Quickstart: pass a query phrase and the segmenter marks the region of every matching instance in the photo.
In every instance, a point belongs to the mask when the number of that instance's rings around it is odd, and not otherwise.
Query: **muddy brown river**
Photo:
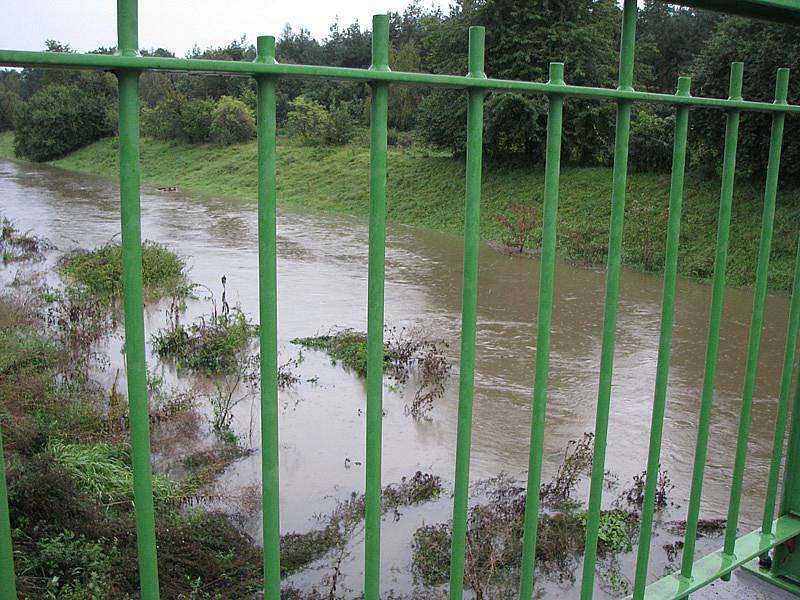
[[[539,264],[535,259],[506,257],[485,245],[481,247],[476,378],[471,476],[473,482],[506,473],[524,479],[528,458]],[[363,489],[365,384],[318,352],[306,351],[298,372],[304,380],[295,389],[281,393],[280,438],[282,531],[305,531],[315,526],[314,514],[328,511],[337,499]],[[365,329],[367,286],[367,220],[281,208],[278,215],[279,337],[281,362],[298,354],[291,338],[325,332],[333,326]],[[165,193],[145,185],[142,200],[142,236],[168,245],[188,261],[191,280],[219,291],[221,274],[227,276],[228,299],[257,319],[257,256],[256,207],[252,201],[181,192]],[[605,272],[558,262],[556,273],[549,402],[545,443],[545,481],[558,465],[566,443],[593,429],[598,380]],[[624,482],[645,468],[658,342],[661,277],[627,271],[622,275],[607,465]],[[0,159],[0,211],[24,230],[49,238],[61,251],[104,244],[120,230],[116,181]],[[406,226],[388,226],[386,256],[386,323],[423,328],[430,336],[448,341],[456,368],[460,321],[462,238]],[[710,286],[682,279],[678,286],[662,463],[675,485],[671,518],[684,519],[689,489],[709,316]],[[752,300],[750,289],[727,289],[712,428],[701,517],[725,517],[733,461]],[[455,373],[427,421],[415,421],[403,411],[413,391],[394,389],[387,380],[385,398],[383,480],[388,483],[421,469],[437,474],[453,486],[458,377]],[[788,297],[773,293],[767,300],[742,510],[742,531],[755,528],[759,520],[770,455],[788,308]],[[383,588],[407,591],[415,585],[409,571],[411,534],[420,524],[447,521],[452,506],[449,492],[438,501],[404,509],[402,519],[384,518],[382,544]],[[257,451],[231,465],[215,485],[218,493],[232,493],[261,482],[257,404],[247,399],[236,407],[235,431]],[[362,532],[356,533],[344,571],[355,596],[360,590]],[[320,563],[290,578],[295,586],[311,585],[326,573]],[[164,324],[164,302],[147,308],[147,337]],[[650,578],[663,573],[666,559],[655,538]],[[258,516],[240,518],[241,524],[256,540],[261,533]],[[187,319],[208,310],[207,302],[189,301]],[[109,354],[121,366],[118,341],[110,343]],[[714,539],[698,550],[722,545]],[[632,559],[623,562],[624,571],[631,573]]]

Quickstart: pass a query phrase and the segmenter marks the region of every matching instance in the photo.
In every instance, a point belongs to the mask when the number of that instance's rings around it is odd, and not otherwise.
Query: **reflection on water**
[[[539,264],[536,260],[505,257],[484,246],[481,250],[475,407],[471,475],[474,481],[505,472],[522,477],[528,458]],[[284,407],[280,419],[282,527],[285,531],[312,527],[311,514],[328,509],[337,498],[363,488],[363,467],[345,467],[345,457],[360,463],[364,457],[364,383],[334,366],[324,356],[309,351],[300,367],[303,378],[319,377],[317,383],[305,382],[280,397]],[[298,352],[288,340],[340,327],[366,328],[367,227],[363,219],[281,210],[278,217],[279,341],[283,358]],[[182,193],[162,193],[148,187],[142,197],[142,236],[169,245],[188,260],[192,280],[216,289],[221,275],[227,275],[229,299],[257,318],[257,234],[255,205],[248,201]],[[550,387],[545,443],[547,476],[553,471],[567,442],[594,428],[605,273],[559,263],[556,272]],[[625,271],[621,284],[607,467],[625,480],[644,469],[657,353],[661,284],[660,277]],[[43,167],[0,161],[0,210],[20,227],[50,238],[61,250],[102,244],[119,233],[118,202],[115,182]],[[386,321],[393,325],[421,325],[433,336],[447,340],[456,360],[460,319],[462,244],[461,237],[394,225],[387,232]],[[710,287],[682,280],[678,286],[662,463],[675,484],[675,518],[681,518],[688,493],[703,370]],[[750,290],[729,289],[726,297],[702,517],[724,517],[734,450],[752,299]],[[404,394],[387,389],[385,402],[383,474],[386,483],[423,468],[452,481],[457,407],[457,385],[454,377],[428,422],[415,422],[404,414]],[[768,468],[788,306],[787,298],[773,294],[767,299],[742,512],[743,529],[756,526]],[[415,526],[449,519],[450,498],[404,511],[402,523],[384,522],[383,557],[384,587],[409,586],[407,545]],[[256,452],[234,464],[221,478],[218,487],[228,492],[260,482],[260,456]],[[238,407],[236,428],[258,447],[258,406],[247,401]],[[163,306],[148,309],[147,337],[163,324]],[[663,570],[663,554],[654,551],[652,575]],[[255,538],[261,533],[259,521],[245,523]],[[205,309],[198,303],[189,303],[189,319]],[[348,570],[358,575],[361,561],[353,560]]]

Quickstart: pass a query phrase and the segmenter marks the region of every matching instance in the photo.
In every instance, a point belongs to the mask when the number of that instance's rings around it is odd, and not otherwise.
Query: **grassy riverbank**
[[[309,147],[281,137],[278,158],[278,194],[280,203],[362,216],[368,213],[369,148],[357,144],[340,147]],[[425,149],[390,149],[388,179],[388,220],[445,231],[461,231],[463,215],[464,163]],[[250,198],[256,195],[256,143],[222,147],[211,145],[178,145],[144,139],[141,148],[144,180],[155,184]],[[611,170],[607,168],[567,168],[562,171],[559,213],[559,250],[562,256],[583,264],[604,263],[610,205]],[[647,270],[662,269],[670,175],[636,173],[629,178],[624,241],[624,261],[631,268]],[[712,275],[719,192],[719,180],[688,173],[686,180],[679,270],[684,275],[705,280]],[[540,202],[544,175],[541,166],[490,164],[486,167],[483,180],[482,232],[485,239],[503,240],[504,229],[497,219],[517,204]],[[754,279],[762,206],[762,185],[756,182],[738,181],[734,200],[727,281],[732,285],[749,285]],[[790,287],[800,215],[800,190],[786,190],[779,195],[772,254],[770,286],[776,290]],[[59,167],[113,177],[117,168],[117,140],[106,138],[53,163]],[[0,156],[11,156],[11,134],[0,134]],[[534,235],[529,245],[538,246],[538,235]]]

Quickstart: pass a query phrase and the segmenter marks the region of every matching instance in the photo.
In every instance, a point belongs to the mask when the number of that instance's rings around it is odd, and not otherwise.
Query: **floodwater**
[[[403,411],[414,390],[394,390],[387,380],[385,397],[383,477],[385,484],[420,470],[434,472],[452,486],[457,409],[457,362],[460,322],[462,238],[405,226],[388,226],[386,256],[386,323],[419,328],[448,342],[456,368],[429,421],[415,421]],[[506,257],[484,245],[481,249],[476,380],[471,475],[473,482],[506,473],[523,479],[528,459],[539,265],[536,259]],[[281,393],[280,435],[281,529],[303,531],[315,526],[314,514],[329,510],[337,499],[363,489],[365,385],[361,380],[333,365],[321,353],[306,351],[298,373],[305,379],[293,390]],[[367,284],[367,227],[365,219],[283,209],[278,214],[279,340],[282,362],[298,354],[290,339],[325,332],[333,326],[365,329]],[[180,192],[167,193],[145,186],[142,199],[142,237],[169,245],[188,261],[191,279],[220,293],[220,276],[227,276],[228,299],[257,320],[257,243],[255,203],[249,201]],[[545,438],[545,480],[555,471],[567,442],[593,430],[598,380],[605,272],[558,263],[556,273],[549,402]],[[607,466],[623,483],[645,468],[659,331],[661,277],[625,270],[621,284]],[[102,245],[120,231],[116,181],[0,159],[0,210],[20,228],[48,238],[62,251]],[[711,286],[681,279],[678,286],[662,463],[675,485],[671,518],[685,519],[704,361]],[[702,518],[725,517],[733,461],[752,301],[750,289],[728,289],[726,295]],[[742,531],[757,527],[769,464],[789,298],[772,294],[767,299],[742,509]],[[446,493],[440,501],[405,509],[399,522],[386,516],[383,526],[383,588],[405,591],[413,587],[408,546],[415,527],[449,519],[451,498]],[[257,451],[231,465],[216,484],[218,492],[231,494],[260,482],[260,455]],[[245,443],[259,449],[258,404],[248,399],[237,406],[235,426]],[[354,596],[361,591],[360,531],[343,569]],[[164,302],[147,309],[147,338],[164,324]],[[319,564],[291,580],[298,585],[309,585],[326,574]],[[666,557],[655,539],[650,577],[662,574]],[[257,539],[261,530],[257,515],[242,519],[242,526]],[[207,301],[189,301],[187,319],[208,311]]]

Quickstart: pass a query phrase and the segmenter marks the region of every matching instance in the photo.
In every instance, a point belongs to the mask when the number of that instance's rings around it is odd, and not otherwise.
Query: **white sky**
[[[314,37],[321,39],[327,35],[329,26],[338,18],[341,25],[347,25],[357,18],[363,27],[371,28],[372,14],[391,11],[400,11],[408,5],[408,0],[292,0],[139,0],[139,36],[141,48],[165,47],[182,57],[195,43],[202,48],[223,45],[245,34],[253,44],[258,35],[279,35],[287,22],[297,31],[302,27],[309,29]],[[99,47],[116,45],[116,0],[0,0],[0,48],[20,50],[42,50],[46,39],[55,39],[69,44],[73,50],[86,51]],[[449,0],[423,0],[423,5],[449,7]]]

